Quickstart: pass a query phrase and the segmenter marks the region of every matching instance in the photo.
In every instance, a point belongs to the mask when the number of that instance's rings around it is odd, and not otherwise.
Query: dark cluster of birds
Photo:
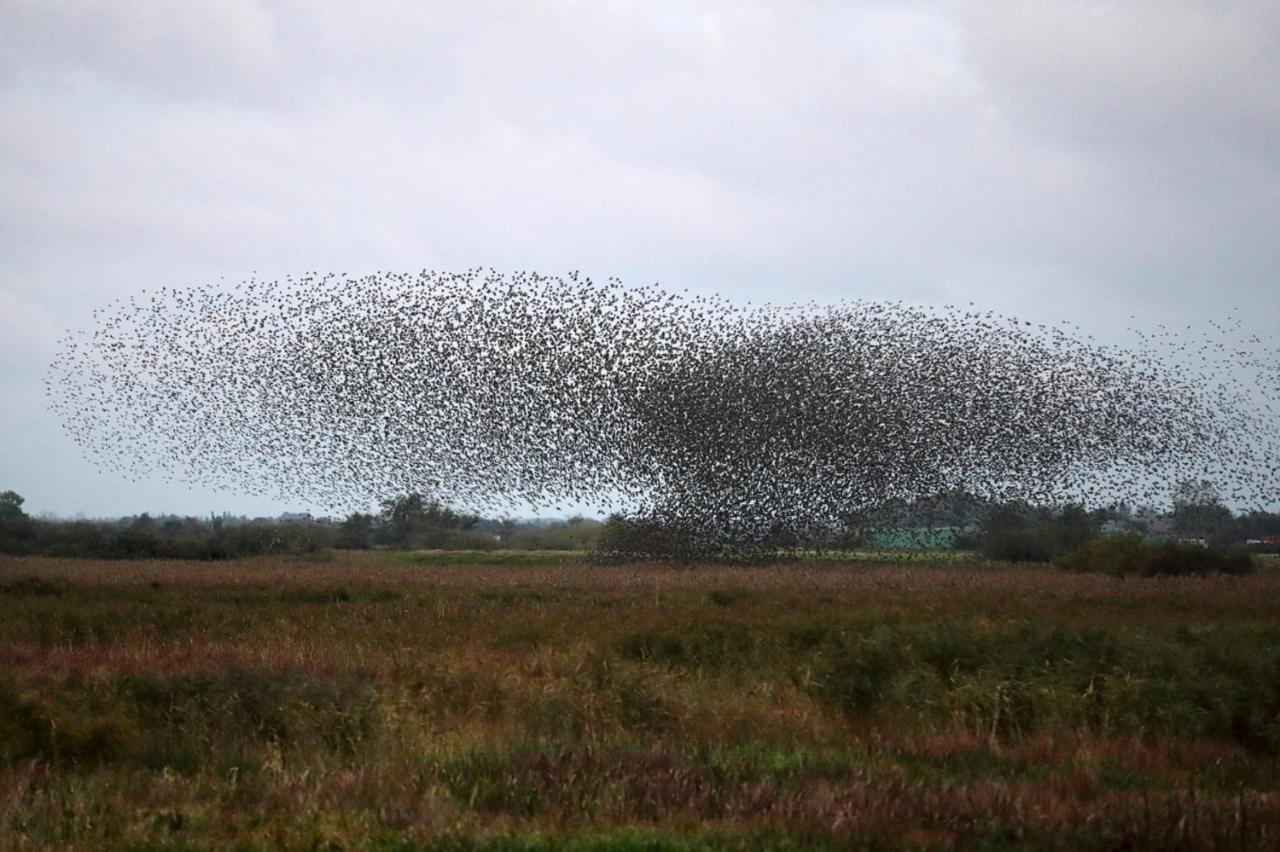
[[[133,480],[156,475],[196,485],[285,498],[335,510],[367,507],[376,497],[415,492],[472,512],[594,506],[717,539],[757,544],[787,536],[815,539],[855,518],[888,519],[887,507],[911,507],[946,494],[965,494],[984,503],[1159,503],[1177,480],[1212,480],[1239,506],[1270,506],[1276,501],[1275,351],[1266,341],[1232,339],[1232,327],[1215,324],[1202,338],[1163,330],[1123,349],[972,308],[927,309],[867,301],[761,307],[582,277],[472,270],[460,273],[375,274],[363,277],[313,273],[287,279],[144,293],[97,311],[95,328],[70,334],[49,372],[51,405],[92,460]]]

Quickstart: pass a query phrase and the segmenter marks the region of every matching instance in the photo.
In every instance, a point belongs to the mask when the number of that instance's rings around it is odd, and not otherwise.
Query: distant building
[[[313,516],[308,512],[295,513],[287,512],[281,514],[278,518],[278,522],[284,524],[309,524],[313,523]]]
[[[870,539],[870,547],[882,549],[920,549],[937,550],[954,549],[959,545],[961,538],[976,531],[970,527],[950,526],[948,527],[907,527],[877,531],[872,533]]]

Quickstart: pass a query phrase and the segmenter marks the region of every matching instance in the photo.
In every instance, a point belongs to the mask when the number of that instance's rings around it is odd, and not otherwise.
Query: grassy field
[[[588,557],[587,552],[576,550],[523,550],[515,549],[473,550],[462,549],[458,550],[421,550],[396,553],[388,558],[396,563],[426,566],[453,566],[464,565],[542,567],[564,566],[584,563]],[[372,554],[369,558],[378,558]]]
[[[766,848],[1278,848],[1280,835],[1280,575],[1270,569],[1246,578],[1131,580],[977,564],[802,563],[766,568],[590,567],[557,557],[550,565],[508,554],[501,565],[453,564],[444,556],[342,554],[318,561],[250,560],[232,563],[102,562],[0,558],[0,848],[609,849]]]

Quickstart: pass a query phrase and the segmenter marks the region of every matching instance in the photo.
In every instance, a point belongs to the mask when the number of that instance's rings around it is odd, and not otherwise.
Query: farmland
[[[482,557],[339,552],[312,558],[265,557],[217,563],[0,558],[0,845],[13,848],[443,848],[447,849],[916,848],[1275,848],[1280,840],[1280,576],[1273,566],[1246,577],[1126,579],[972,562],[806,562],[768,567],[592,567],[565,554]]]

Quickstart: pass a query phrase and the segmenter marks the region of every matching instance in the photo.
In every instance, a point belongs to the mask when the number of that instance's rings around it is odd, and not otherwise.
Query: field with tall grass
[[[0,558],[0,846],[7,848],[607,849],[766,848],[1278,848],[1280,835],[1280,574],[1269,568],[1247,577],[1128,579],[971,563],[804,562],[770,567],[593,567],[557,555],[551,563],[505,555],[500,565],[458,564],[439,556],[340,553],[328,558],[261,558],[221,563]]]

